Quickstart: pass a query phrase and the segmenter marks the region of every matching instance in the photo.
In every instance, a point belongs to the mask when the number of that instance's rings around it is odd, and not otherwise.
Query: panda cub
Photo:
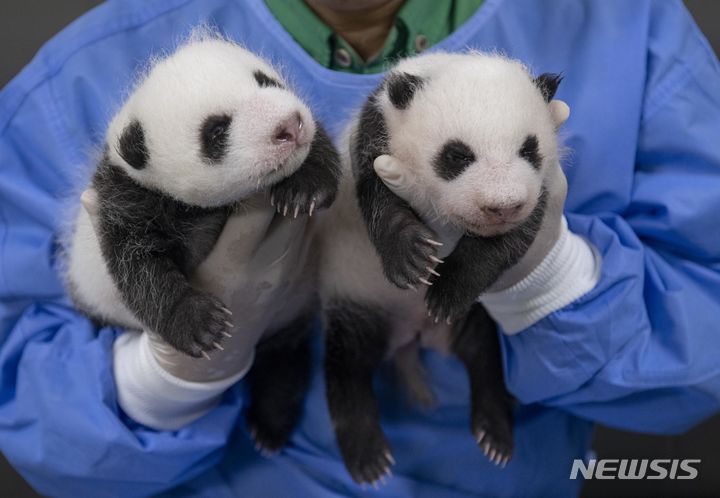
[[[101,322],[156,332],[175,349],[193,357],[207,356],[229,333],[231,318],[225,304],[212,294],[192,286],[187,279],[210,252],[232,211],[255,193],[268,191],[281,215],[296,216],[329,206],[336,196],[340,170],[339,157],[324,129],[314,120],[307,106],[298,98],[270,65],[232,42],[208,36],[188,42],[166,58],[155,62],[109,125],[104,152],[90,183],[97,193],[97,226],[93,227],[86,209],[79,209],[70,238],[66,266],[69,291],[79,309]],[[309,303],[298,320],[307,320]],[[298,296],[310,302],[313,296]]]
[[[476,298],[524,255],[540,227],[546,203],[546,173],[558,159],[556,128],[549,105],[561,78],[548,73],[533,79],[523,64],[497,55],[435,53],[407,59],[395,66],[365,104],[350,130],[348,157],[344,158],[345,173],[335,205],[326,214],[322,237],[321,295],[327,332],[325,366],[327,399],[340,450],[350,474],[358,483],[372,483],[386,475],[394,461],[379,422],[377,402],[372,387],[373,373],[384,358],[393,357],[409,389],[423,402],[433,399],[422,379],[418,353],[419,346],[433,347],[458,356],[467,370],[471,394],[471,432],[490,460],[503,465],[510,459],[513,445],[511,399],[505,388],[496,327]],[[387,155],[404,164],[413,180],[413,206],[429,206],[421,213],[393,193],[374,171],[376,159]],[[422,220],[437,220],[459,232],[459,242],[448,256],[440,254],[437,236]]]

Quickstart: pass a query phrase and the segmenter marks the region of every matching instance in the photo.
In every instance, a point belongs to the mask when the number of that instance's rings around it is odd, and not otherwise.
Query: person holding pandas
[[[717,411],[720,398],[720,374],[712,351],[720,348],[715,318],[720,314],[720,238],[716,229],[720,183],[720,73],[717,60],[680,1],[605,2],[601,0],[457,0],[453,2],[366,0],[350,3],[333,0],[230,0],[109,2],[93,10],[47,44],[36,58],[0,95],[0,451],[40,493],[55,496],[330,496],[363,494],[343,466],[329,420],[317,348],[301,421],[284,449],[269,459],[257,453],[239,416],[245,409],[245,381],[220,388],[201,376],[188,385],[163,370],[141,371],[164,395],[147,409],[167,414],[163,398],[179,400],[190,417],[179,428],[146,425],[130,417],[117,400],[125,385],[113,376],[113,361],[130,343],[117,328],[97,329],[72,306],[62,286],[55,248],[60,229],[59,208],[80,165],[88,162],[85,152],[98,146],[112,110],[143,62],[156,53],[171,51],[199,23],[213,23],[225,36],[283,66],[293,85],[337,144],[340,133],[380,81],[390,61],[424,51],[496,50],[527,64],[536,73],[564,73],[555,98],[567,102],[573,110],[561,133],[570,152],[557,172],[545,219],[528,254],[479,298],[499,324],[505,382],[519,403],[515,410],[515,453],[504,469],[493,466],[467,435],[467,385],[461,364],[429,352],[423,356],[430,383],[441,386],[437,409],[425,412],[406,406],[384,374],[376,378],[383,426],[398,463],[377,496],[569,496],[578,494],[580,482],[568,479],[572,459],[586,457],[594,421],[629,430],[680,433]],[[389,157],[375,169],[398,196],[413,201],[412,184],[402,164]],[[251,340],[238,346],[244,355],[256,346]],[[248,260],[261,239],[249,241]],[[112,71],[99,67],[98,61],[112,61]],[[255,303],[247,302],[245,311],[256,312]]]

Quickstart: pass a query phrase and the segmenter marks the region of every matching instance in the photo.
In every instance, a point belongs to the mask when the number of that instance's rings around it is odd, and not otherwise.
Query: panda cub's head
[[[287,86],[279,74],[264,61],[233,43],[215,37],[188,42],[169,56],[155,63],[110,124],[107,137],[109,160],[123,168],[138,183],[191,205],[214,207],[238,201],[257,191],[264,190],[293,173],[306,158],[317,127],[308,108]]]
[[[435,212],[426,214],[438,216],[463,229],[482,236],[496,236],[521,225],[533,212],[545,191],[543,184],[550,165],[559,160],[556,127],[549,106],[561,79],[555,75],[544,75],[533,79],[521,63],[500,56],[477,53],[459,54],[435,53],[401,61],[388,76],[377,98],[386,126],[389,154],[401,160],[409,169],[419,195],[425,197],[420,205],[432,205]]]

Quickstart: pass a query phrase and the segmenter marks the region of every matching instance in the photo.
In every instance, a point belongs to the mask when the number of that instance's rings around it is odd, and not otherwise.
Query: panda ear
[[[545,73],[537,77],[534,81],[535,84],[540,90],[546,103],[549,103],[553,98],[563,77],[561,74]]]
[[[395,108],[402,110],[407,108],[411,102],[416,91],[422,87],[425,81],[423,78],[408,73],[400,72],[396,72],[389,75],[386,82],[389,100]]]
[[[147,164],[148,158],[148,154],[145,140],[145,136],[143,128],[139,121],[133,119],[124,129],[119,139],[116,149],[121,158],[132,167],[139,170],[144,168]]]

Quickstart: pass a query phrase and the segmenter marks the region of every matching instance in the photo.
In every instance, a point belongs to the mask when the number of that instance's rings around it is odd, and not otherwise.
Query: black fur
[[[295,173],[272,187],[271,191],[274,203],[278,206],[288,206],[292,213],[296,205],[299,213],[308,213],[314,201],[314,208],[325,208],[332,204],[336,196],[341,173],[340,158],[329,137],[321,125],[317,122],[317,129],[307,157]]]
[[[256,444],[265,452],[274,453],[280,450],[287,442],[302,414],[303,403],[309,386],[311,371],[311,359],[310,341],[315,315],[310,312],[297,318],[293,323],[264,340],[256,348],[255,359],[247,378],[251,399],[246,418],[250,432]]]
[[[548,104],[554,97],[559,85],[563,78],[562,74],[544,73],[534,79],[535,84],[540,90],[544,99]]]
[[[520,157],[529,162],[535,170],[539,170],[542,164],[543,158],[539,151],[539,142],[536,135],[531,135],[527,136],[518,153]]]
[[[378,89],[368,100],[362,110],[355,138],[351,147],[351,160],[356,182],[356,192],[359,204],[370,238],[380,257],[385,275],[391,282],[401,288],[407,288],[428,274],[426,268],[429,257],[436,255],[436,249],[425,241],[436,236],[418,217],[408,203],[393,193],[376,174],[373,167],[374,160],[379,156],[388,153],[387,130],[384,117],[377,103]]]
[[[389,325],[381,312],[373,307],[342,301],[330,303],[325,310],[326,330],[326,347],[324,364],[328,407],[342,457],[351,476],[357,483],[373,483],[388,472],[392,462],[390,448],[380,425],[378,404],[372,385],[374,373],[386,354]]]
[[[547,191],[543,188],[536,207],[526,221],[520,226],[505,234],[493,237],[484,237],[467,233],[462,237],[453,251],[438,268],[441,276],[431,278],[432,284],[426,294],[426,303],[431,314],[439,319],[458,320],[467,312],[480,294],[496,281],[503,272],[518,262],[526,252],[537,234],[543,219],[547,201]]]
[[[403,110],[408,107],[413,97],[418,89],[422,88],[424,81],[421,77],[406,73],[391,73],[387,80],[387,86],[389,101],[398,109]]]
[[[284,86],[277,80],[269,76],[260,70],[257,70],[252,73],[255,79],[259,86],[264,88],[267,87],[271,87],[284,88]]]
[[[145,138],[144,130],[141,124],[136,120],[132,120],[130,124],[125,127],[119,139],[116,150],[121,157],[132,167],[136,169],[142,169],[147,165],[148,157],[148,153]]]
[[[213,115],[206,118],[201,127],[200,134],[201,151],[204,157],[208,159],[212,162],[217,162],[221,160],[227,152],[229,132],[232,121],[232,117],[223,113],[222,115]]]
[[[378,402],[372,386],[374,373],[387,353],[390,325],[383,310],[371,305],[364,305],[347,301],[334,301],[325,308],[326,331],[325,376],[328,407],[342,457],[352,478],[359,484],[372,484],[387,474],[394,463],[389,445],[380,425]],[[511,398],[504,384],[500,349],[495,325],[482,306],[476,303],[464,320],[453,325],[451,348],[464,364],[470,382],[471,400],[471,431],[479,445],[488,453],[494,449],[499,459],[510,459],[513,447]]]
[[[160,334],[165,341],[180,351],[195,357],[214,348],[213,342],[220,342],[228,328],[226,315],[222,310],[223,303],[208,293],[194,289],[186,278],[207,255],[214,245],[230,212],[230,207],[207,209],[186,205],[158,192],[142,187],[128,176],[120,167],[113,164],[105,156],[92,179],[99,198],[98,232],[101,249],[109,270],[127,306],[143,324]]]
[[[471,399],[470,430],[479,446],[485,450],[486,454],[493,450],[498,454],[500,459],[510,459],[513,449],[512,418],[512,396],[508,393],[503,377],[503,369],[499,341],[495,324],[482,305],[475,303],[463,321],[453,326],[452,351],[463,362],[469,379]]]
[[[449,140],[443,147],[434,159],[433,164],[436,173],[442,178],[449,181],[454,179],[463,173],[467,167],[476,161],[475,154],[469,146],[460,140]]]

